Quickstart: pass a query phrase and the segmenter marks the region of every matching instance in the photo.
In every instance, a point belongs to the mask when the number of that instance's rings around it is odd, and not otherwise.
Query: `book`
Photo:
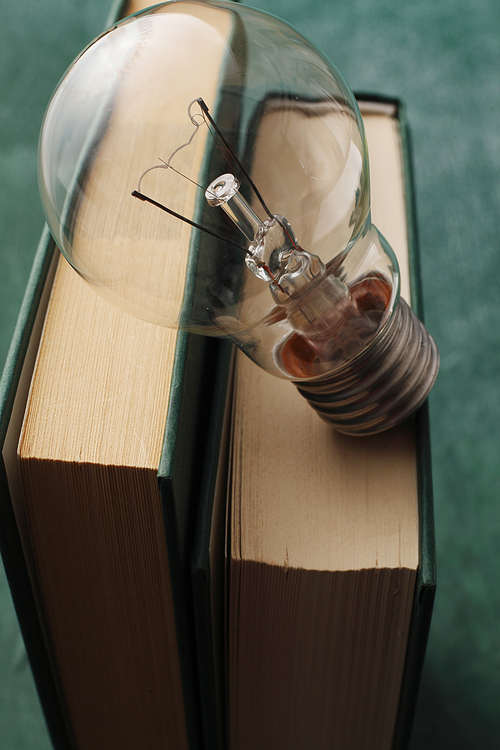
[[[229,746],[232,750],[250,750],[257,747],[290,750],[340,748],[348,750],[379,750],[406,747],[429,623],[435,583],[429,456],[425,409],[401,425],[377,436],[360,439],[341,435],[319,419],[292,386],[269,376],[238,352],[236,358],[228,508],[228,647],[227,686]],[[403,295],[421,313],[406,124],[401,104],[381,99],[360,99],[370,155],[373,220],[399,256]],[[266,185],[265,160],[256,181]]]
[[[233,691],[233,678],[224,686],[224,615],[221,602],[233,589],[224,587],[222,554],[225,496],[228,384],[231,350],[195,336],[173,333],[133,319],[99,299],[63,262],[56,268],[53,244],[45,232],[41,242],[2,385],[1,545],[14,600],[55,748],[120,747],[222,747],[225,733],[224,698]],[[432,533],[425,409],[407,429],[415,429],[414,470],[422,530],[414,539],[420,546],[412,567],[405,568],[410,646],[400,645],[400,681],[393,690],[394,736],[406,738],[423,654],[433,592]],[[395,212],[387,184],[380,181],[387,168],[387,155],[378,143],[372,156],[374,215],[383,210],[393,220]],[[389,119],[396,143],[406,136],[399,105],[373,99],[364,116],[377,128],[383,118]],[[404,243],[413,214],[403,209],[397,226]],[[238,419],[241,368],[238,364],[234,420]],[[396,245],[394,224],[386,235]],[[21,433],[20,465],[15,455]],[[401,204],[403,170],[398,173]],[[416,285],[411,304],[419,305]],[[232,592],[228,603],[232,609],[237,601]],[[416,254],[409,253],[409,264],[416,263]],[[198,476],[193,466],[204,466]],[[136,3],[125,12],[140,9]],[[312,414],[320,432],[321,422]]]
[[[197,465],[202,464],[213,399],[214,372],[224,384],[224,366],[215,367],[224,348],[218,341],[162,328],[137,320],[100,299],[56,253],[47,231],[41,241],[2,383],[1,545],[11,589],[52,740],[56,748],[126,747],[201,747],[200,713],[190,567],[191,540],[200,492]],[[203,137],[188,154],[199,173],[206,157]],[[194,241],[190,228],[180,223],[176,241],[191,247]],[[117,12],[123,16],[147,6],[136,1],[120,5]],[[187,268],[178,266],[173,273],[183,287]],[[221,60],[214,56],[213,85],[217,85]],[[195,189],[188,186],[186,201],[195,204]],[[221,35],[232,33],[222,13]]]

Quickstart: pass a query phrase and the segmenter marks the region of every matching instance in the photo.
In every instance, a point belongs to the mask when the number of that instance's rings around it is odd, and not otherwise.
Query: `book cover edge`
[[[419,500],[419,563],[403,679],[400,696],[400,702],[394,735],[393,750],[402,750],[409,745],[431,620],[436,588],[436,552],[434,520],[429,416],[429,408],[427,400],[420,408],[415,417],[417,460],[417,477]],[[399,100],[395,100],[397,104],[396,115],[399,125],[404,172],[404,179],[410,270],[410,281],[412,306],[420,319],[424,317],[420,268],[420,250],[418,239],[411,136],[404,104]]]
[[[36,319],[53,260],[55,244],[45,226],[38,246],[0,384],[0,547],[4,566],[21,632],[50,737],[56,750],[69,750],[73,745],[49,652],[45,639],[34,592],[12,503],[3,452],[6,437],[22,372]]]

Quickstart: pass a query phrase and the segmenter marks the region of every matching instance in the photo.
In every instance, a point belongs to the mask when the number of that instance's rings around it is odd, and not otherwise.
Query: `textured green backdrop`
[[[426,322],[441,348],[442,369],[431,398],[432,436],[438,552],[438,593],[411,750],[496,750],[500,742],[500,399],[500,268],[498,223],[500,218],[500,2],[493,0],[251,0],[253,4],[283,17],[318,44],[341,70],[354,90],[396,95],[406,103],[413,137]],[[84,45],[102,29],[109,9],[108,0],[0,0],[0,364],[3,364],[42,225],[36,182],[36,143],[44,107],[63,70]],[[0,750],[49,750],[48,741],[6,583],[0,582]]]

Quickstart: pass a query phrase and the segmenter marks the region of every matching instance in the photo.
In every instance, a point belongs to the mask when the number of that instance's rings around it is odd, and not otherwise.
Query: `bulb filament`
[[[237,242],[221,235],[178,213],[148,196],[143,193],[141,188],[143,179],[147,174],[156,169],[170,169],[199,188],[203,189],[201,185],[172,166],[171,161],[181,150],[191,145],[200,127],[204,124],[213,128],[231,158],[239,168],[249,183],[264,210],[270,219],[273,218],[262,197],[260,192],[232,149],[213,119],[204,100],[200,97],[192,101],[188,107],[188,116],[194,128],[193,132],[187,141],[174,149],[166,161],[159,157],[160,164],[148,168],[139,177],[137,189],[132,192],[132,196],[163,210],[176,218],[226,243],[232,244],[252,257],[254,264],[268,276],[278,288],[281,288],[273,273],[264,261],[253,255],[251,248],[244,248]],[[193,104],[199,104],[202,113],[192,113]],[[259,226],[260,222],[257,216],[244,201],[254,216]],[[252,240],[254,236],[244,232],[248,239]],[[210,188],[207,188],[206,194],[210,194]],[[216,194],[212,192],[211,197],[216,198]]]

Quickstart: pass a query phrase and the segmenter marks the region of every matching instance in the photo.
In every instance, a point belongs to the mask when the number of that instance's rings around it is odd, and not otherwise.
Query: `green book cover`
[[[419,497],[419,563],[406,662],[393,750],[401,750],[408,746],[428,638],[437,583],[436,570],[436,550],[433,499],[431,453],[428,403],[426,401],[416,414],[415,419]],[[404,107],[401,102],[396,101],[396,115],[399,122],[404,172],[410,270],[411,304],[420,319],[424,320],[415,199],[413,184],[413,170],[410,131]]]

